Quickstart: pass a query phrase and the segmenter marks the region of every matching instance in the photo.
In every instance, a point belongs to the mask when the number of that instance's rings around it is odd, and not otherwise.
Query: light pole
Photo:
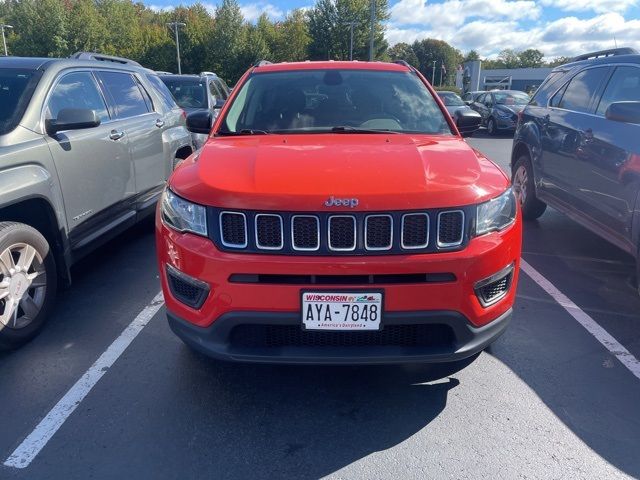
[[[176,47],[177,62],[178,70],[178,74],[181,74],[180,52],[179,45],[179,28],[187,25],[182,22],[173,22],[168,22],[167,25],[174,30],[175,35]]]
[[[352,21],[346,21],[342,23],[350,27],[350,47],[349,60],[352,61],[353,59],[353,42],[354,30],[354,26],[358,24],[358,22]]]
[[[431,63],[433,63],[432,74],[432,80],[431,85],[434,86],[435,86],[434,79],[435,81],[435,76],[436,60],[435,60]]]
[[[7,47],[5,33],[5,29],[13,29],[13,25],[4,24],[0,24],[0,29],[2,32],[2,37],[4,49],[4,56],[8,56],[8,52]]]
[[[375,21],[376,16],[375,11],[375,0],[371,0],[370,23],[371,23],[370,28],[370,40],[369,57],[369,61],[373,61],[374,57],[374,43]]]

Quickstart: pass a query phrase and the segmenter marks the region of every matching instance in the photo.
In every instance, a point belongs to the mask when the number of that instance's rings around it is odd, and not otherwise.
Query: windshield
[[[528,104],[530,99],[528,95],[523,92],[499,92],[494,94],[497,104],[510,105],[524,105]]]
[[[160,77],[168,88],[175,99],[176,103],[183,108],[193,108],[208,109],[206,82],[200,80],[195,78],[194,79],[174,77]]]
[[[228,112],[218,133],[222,134],[261,133],[303,133],[352,132],[373,133],[381,131],[438,134],[451,134],[451,130],[430,92],[414,73],[394,71],[319,69],[261,73],[252,75],[243,85]]]
[[[452,92],[439,92],[438,94],[442,100],[445,106],[465,106],[464,101],[456,94]]]
[[[20,121],[28,104],[40,77],[40,72],[35,70],[19,69],[6,69],[4,68],[0,70],[0,135],[8,133],[14,129]]]

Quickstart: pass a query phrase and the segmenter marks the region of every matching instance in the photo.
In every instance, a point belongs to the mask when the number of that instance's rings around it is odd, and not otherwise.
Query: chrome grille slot
[[[464,237],[464,212],[460,210],[453,210],[438,213],[438,238],[437,243],[440,248],[456,247],[462,244]]]
[[[236,248],[243,248],[247,247],[247,228],[246,217],[244,213],[224,211],[220,213],[220,231],[222,244],[227,247]]]
[[[255,225],[256,247],[260,249],[271,250],[279,250],[283,248],[283,223],[281,215],[271,214],[257,214],[255,217]]]
[[[294,215],[292,218],[292,246],[294,250],[303,251],[315,251],[319,249],[320,245],[320,223],[318,217],[311,215]]]
[[[351,251],[355,250],[356,244],[356,237],[357,233],[356,228],[356,220],[354,216],[348,215],[335,215],[328,218],[328,229],[329,249],[333,251]]]
[[[382,215],[370,215],[365,218],[365,248],[368,250],[388,250],[392,248],[393,244],[393,220],[391,216],[387,214]]]
[[[401,245],[403,249],[415,249],[426,248],[429,243],[429,218],[428,214],[422,213],[411,213],[402,216]]]

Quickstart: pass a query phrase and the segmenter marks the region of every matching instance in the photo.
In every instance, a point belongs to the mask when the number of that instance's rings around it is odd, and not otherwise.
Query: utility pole
[[[431,63],[433,63],[432,72],[432,80],[431,85],[434,86],[435,86],[434,82],[435,78],[435,72],[436,64],[436,60],[435,60]]]
[[[8,52],[7,47],[5,33],[5,29],[13,29],[13,25],[4,24],[0,24],[0,29],[2,33],[2,37],[4,49],[4,56],[8,56]]]
[[[354,30],[354,26],[358,24],[358,22],[354,21],[346,21],[342,23],[350,27],[350,47],[349,60],[352,61],[353,59],[353,42]]]
[[[374,44],[375,22],[376,15],[375,10],[376,5],[375,0],[371,0],[370,31],[370,40],[369,57],[369,61],[374,61]]]
[[[176,49],[177,60],[178,74],[181,74],[180,51],[179,46],[179,27],[185,27],[187,24],[180,22],[173,21],[175,22],[168,22],[167,25],[174,30],[175,35]]]
[[[442,61],[440,72],[440,80],[439,85],[442,86],[443,73],[444,61]]]

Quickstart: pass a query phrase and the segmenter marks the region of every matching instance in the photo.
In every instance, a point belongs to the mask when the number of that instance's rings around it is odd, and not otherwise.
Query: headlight
[[[509,225],[515,220],[516,214],[516,199],[511,188],[499,196],[487,202],[481,204],[477,206],[477,212],[476,235],[482,235],[494,231],[503,229]]]
[[[192,203],[174,194],[170,189],[166,188],[162,196],[161,211],[161,215],[164,222],[170,227],[181,232],[190,232],[201,235],[207,236],[206,213],[205,207],[197,204]]]

